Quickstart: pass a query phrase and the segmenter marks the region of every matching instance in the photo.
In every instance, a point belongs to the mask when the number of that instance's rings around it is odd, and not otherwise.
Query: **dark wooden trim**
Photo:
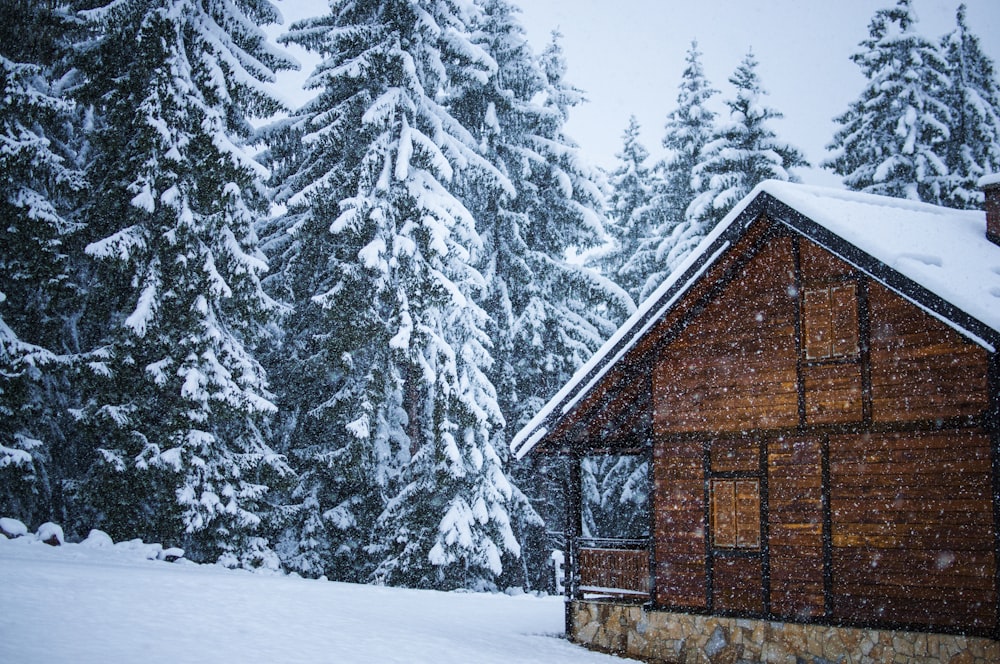
[[[801,426],[746,430],[722,433],[701,431],[671,432],[665,436],[678,441],[701,440],[708,436],[732,438],[783,437],[807,436],[812,435],[816,436],[859,433],[859,424],[855,422],[838,424],[820,424]],[[931,420],[917,420],[901,422],[873,422],[871,426],[863,429],[865,433],[876,434],[909,433],[930,432],[955,429],[973,429],[988,430],[990,426],[988,415],[984,413],[976,416],[963,416]]]
[[[992,481],[993,503],[994,555],[995,575],[994,582],[996,621],[994,627],[993,639],[1000,640],[1000,352],[995,352],[990,354],[988,362],[988,379],[989,401],[987,424],[991,440]]]
[[[760,532],[760,545],[762,584],[762,605],[764,614],[771,615],[771,578],[769,532],[769,489],[768,438],[760,438],[759,443],[759,478]]]
[[[833,567],[832,507],[831,500],[831,467],[829,437],[824,435],[820,440],[821,450],[821,500],[822,522],[823,576],[823,590],[824,602],[823,611],[826,618],[830,617],[834,614]]]
[[[804,370],[803,327],[802,323],[803,307],[803,277],[801,261],[801,238],[795,234],[793,243],[794,286],[796,290],[796,296],[794,300],[794,341],[796,352],[796,380],[799,427],[807,426],[807,407]]]
[[[865,426],[870,429],[873,421],[873,396],[871,362],[871,317],[869,297],[869,279],[862,275],[857,281],[860,364],[862,388],[862,421]]]
[[[655,477],[654,473],[655,445],[652,426],[650,426],[647,436],[648,442],[646,447],[647,473],[647,526],[649,543],[648,548],[648,570],[650,577],[650,592],[649,598],[652,602],[657,595],[656,541]],[[652,370],[648,376],[650,393],[652,393]]]
[[[714,606],[714,554],[713,539],[714,535],[711,517],[711,463],[710,458],[711,438],[707,437],[703,439],[703,524],[706,577],[705,587],[707,610],[712,611]]]
[[[568,463],[566,502],[566,518],[565,531],[566,535],[565,572],[565,593],[568,601],[582,598],[580,591],[580,577],[578,547],[581,530],[582,489],[581,482],[581,466],[582,460],[579,455],[570,455]],[[571,625],[567,623],[567,633],[571,633]]]

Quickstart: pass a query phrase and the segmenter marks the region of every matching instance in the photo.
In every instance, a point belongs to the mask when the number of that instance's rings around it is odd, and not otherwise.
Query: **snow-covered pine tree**
[[[504,277],[515,316],[511,334],[512,364],[518,383],[513,432],[521,428],[600,346],[634,310],[634,303],[623,289],[589,269],[568,262],[566,256],[570,250],[584,251],[605,242],[604,192],[605,182],[601,173],[584,162],[574,141],[565,134],[564,126],[571,108],[583,101],[583,94],[565,81],[566,65],[557,32],[539,59],[544,73],[543,104],[536,112],[530,133],[526,131],[525,142],[532,149],[519,164],[513,179],[519,186],[516,208],[520,216],[516,239],[525,245],[520,256],[529,269],[527,280],[518,280],[516,274]]]
[[[966,8],[964,4],[959,6],[956,17],[956,28],[942,39],[941,49],[948,66],[947,70],[951,85],[943,97],[950,111],[949,137],[939,151],[947,168],[947,175],[942,177],[940,198],[944,205],[961,209],[983,209],[983,194],[977,183],[981,176],[1000,171],[1000,91],[993,62],[981,49],[978,37],[969,30],[965,17]]]
[[[278,19],[278,12],[268,0],[118,0],[82,13],[97,34],[80,59],[89,77],[83,94],[95,106],[94,161],[88,172],[93,198],[85,212],[92,240],[86,252],[98,260],[98,285],[93,289],[89,317],[104,315],[103,364],[96,367],[106,374],[83,411],[98,450],[80,494],[96,512],[93,525],[109,530],[116,539],[134,537],[183,545],[192,558],[248,566],[278,564],[266,538],[267,492],[290,468],[265,442],[261,427],[275,408],[268,396],[266,375],[252,351],[275,304],[261,289],[260,276],[268,267],[258,247],[253,223],[269,209],[262,185],[263,169],[247,152],[252,133],[247,117],[272,115],[280,106],[267,87],[276,70],[293,64],[268,42],[258,26]]]
[[[693,186],[699,192],[687,209],[685,222],[675,229],[673,246],[666,260],[669,265],[676,265],[700,240],[712,228],[757,184],[767,179],[798,181],[790,169],[809,166],[801,152],[789,144],[779,140],[769,125],[769,121],[783,117],[780,112],[764,104],[762,97],[766,95],[757,73],[758,61],[750,50],[729,80],[735,88],[736,96],[727,102],[731,120],[720,125],[710,142],[703,147],[701,159],[693,170]]]
[[[650,266],[634,260],[643,242],[651,236],[655,220],[650,208],[653,186],[652,175],[646,163],[649,153],[639,140],[640,125],[633,114],[623,135],[623,145],[621,151],[617,153],[618,165],[610,175],[609,184],[611,189],[608,201],[609,231],[614,244],[611,248],[593,257],[592,262],[607,276],[628,292],[635,301],[639,299]]]
[[[844,186],[855,190],[935,203],[942,202],[942,179],[949,170],[941,155],[945,142],[949,140],[950,112],[943,98],[950,85],[947,65],[937,45],[914,31],[917,18],[909,0],[898,0],[894,7],[877,10],[869,25],[869,37],[860,43],[862,50],[851,56],[869,82],[862,93],[836,121],[840,126],[828,148],[834,154],[821,164],[843,177]]]
[[[582,508],[582,533],[585,537],[602,538],[640,538],[649,535],[648,504],[648,463],[641,457],[633,456],[604,455],[585,457],[581,460]]]
[[[292,115],[261,130],[269,148],[263,158],[272,171],[273,202],[286,208],[284,213],[261,222],[262,245],[272,270],[263,282],[268,293],[282,303],[282,312],[262,359],[271,378],[279,411],[273,423],[274,444],[296,470],[296,479],[281,508],[280,536],[276,548],[284,566],[301,574],[357,582],[365,581],[372,570],[363,548],[368,543],[371,526],[384,506],[373,455],[360,438],[349,434],[345,424],[355,420],[350,386],[363,384],[366,367],[352,363],[376,321],[363,313],[364,302],[370,304],[366,282],[357,276],[359,247],[330,232],[331,221],[340,215],[340,200],[348,197],[348,177],[359,151],[346,148],[353,135],[331,130],[350,104],[337,96],[342,92],[336,83],[328,87],[326,73],[339,66],[323,44],[332,19],[316,17],[296,24],[281,40],[300,44],[325,56],[307,83],[318,91],[317,96]],[[323,306],[314,296],[339,288],[351,306]]]
[[[471,3],[440,0],[384,0],[364,2],[332,1],[330,15],[296,25],[286,38],[318,51],[326,58],[311,79],[322,92],[305,110],[308,155],[302,163],[318,165],[311,176],[301,178],[289,209],[304,211],[295,233],[324,224],[333,239],[321,289],[311,296],[324,309],[326,355],[334,360],[329,387],[316,397],[324,420],[316,452],[325,444],[335,474],[354,467],[357,480],[341,487],[321,513],[337,529],[357,522],[368,535],[364,543],[374,579],[388,583],[432,587],[491,586],[502,571],[502,558],[520,553],[506,509],[513,495],[490,436],[503,422],[495,391],[486,374],[492,363],[485,313],[477,304],[486,281],[475,267],[483,247],[472,216],[454,193],[456,179],[471,168],[487,183],[505,178],[478,154],[478,144],[444,104],[460,82],[486,79],[497,66],[491,57],[468,39],[468,23],[477,11]],[[369,518],[376,506],[377,523],[358,521]]]
[[[657,225],[653,233],[643,241],[631,264],[627,269],[644,274],[645,280],[639,293],[639,299],[644,299],[654,291],[673,270],[686,253],[672,251],[678,241],[690,245],[682,234],[675,236],[674,231],[685,222],[687,209],[697,194],[692,184],[694,170],[701,158],[703,148],[711,139],[714,133],[717,114],[708,107],[709,102],[717,93],[705,76],[697,43],[693,41],[686,55],[686,64],[679,87],[676,108],[668,114],[662,144],[667,150],[667,157],[655,166],[655,186],[651,202],[652,214],[656,219]]]
[[[506,181],[485,182],[480,178],[461,178],[463,200],[476,217],[485,245],[482,264],[488,290],[483,305],[490,317],[495,362],[491,373],[509,434],[518,430],[603,342],[632,309],[630,298],[611,281],[566,260],[568,250],[593,248],[603,242],[603,178],[581,160],[577,146],[563,131],[569,110],[583,99],[581,92],[564,82],[565,66],[557,34],[540,58],[531,52],[513,5],[505,0],[483,0],[481,18],[476,24],[475,41],[493,56],[498,68],[484,83],[469,82],[452,104],[456,113],[473,132],[484,156],[506,176]],[[514,485],[521,487],[554,529],[562,528],[558,497],[565,469],[562,463],[533,459],[513,466]],[[549,552],[531,513],[518,509],[511,514],[526,550],[526,577],[543,570]],[[508,446],[497,442],[498,452]]]
[[[0,514],[14,515],[32,524],[53,518],[52,490],[58,490],[51,459],[63,453],[62,400],[67,365],[72,355],[72,340],[63,336],[70,286],[66,241],[79,228],[70,211],[83,180],[66,145],[71,106],[63,97],[61,63],[69,18],[50,3],[4,0],[0,4],[0,87],[0,216],[4,220],[0,230]]]

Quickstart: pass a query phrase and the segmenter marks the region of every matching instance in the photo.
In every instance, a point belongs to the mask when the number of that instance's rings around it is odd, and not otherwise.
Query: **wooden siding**
[[[808,424],[837,424],[860,422],[863,418],[862,368],[858,363],[837,364],[833,363],[802,368],[805,394],[806,420]]]
[[[821,247],[810,241],[803,239],[800,243],[800,265],[804,280],[808,282],[816,282],[836,280],[855,275],[854,269],[848,264]]]
[[[983,429],[989,407],[988,352],[807,239],[767,233],[769,223],[760,222],[752,244],[744,237],[664,318],[604,380],[601,396],[635,401],[634,380],[651,388],[652,489],[655,604],[670,608],[881,626],[900,625],[993,633],[998,629],[996,588],[997,560],[990,434]],[[712,485],[716,480],[759,479],[763,526],[759,550],[719,547],[712,524]],[[831,341],[829,354],[805,352],[809,332],[804,311],[805,288],[829,288],[828,332],[815,338]],[[593,395],[579,409],[594,421],[586,426],[587,436],[599,436],[605,406]]]
[[[762,564],[759,556],[718,556],[714,557],[713,609],[725,612],[760,613],[763,609],[762,586]]]
[[[636,595],[648,596],[650,592],[649,555],[647,549],[627,549],[583,548],[579,550],[580,572],[580,588],[581,592],[623,596]]]
[[[659,435],[654,443],[653,481],[654,529],[654,554],[656,562],[656,600],[660,605],[699,608],[707,605],[705,586],[707,582],[706,553],[705,546],[704,447],[701,442],[669,443]]]
[[[994,536],[989,436],[977,431],[954,430],[928,433],[860,434],[830,436],[834,616],[855,621],[888,619],[902,623],[989,628],[996,624]]]
[[[710,441],[710,470],[715,473],[738,472],[760,472],[760,448],[758,440],[747,438],[723,439]]]
[[[818,438],[787,439],[779,438],[768,443],[768,499],[771,595],[771,609],[775,615],[792,618],[822,616],[825,610],[824,583],[822,443]]]
[[[766,245],[717,298],[711,301],[661,353],[653,375],[654,417],[658,428],[668,432],[737,432],[748,429],[793,426],[798,423],[795,327],[796,317],[793,250],[791,238],[778,238]]]
[[[871,369],[873,416],[877,422],[892,422],[945,419],[981,415],[988,405],[987,370],[987,352],[942,323],[880,285],[873,284],[870,293],[871,325]]]

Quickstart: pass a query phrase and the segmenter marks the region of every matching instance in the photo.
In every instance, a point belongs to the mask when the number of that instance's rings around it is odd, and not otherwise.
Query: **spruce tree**
[[[935,203],[942,202],[944,195],[941,184],[949,169],[941,155],[945,143],[950,140],[951,113],[943,98],[950,85],[947,65],[936,44],[915,32],[916,19],[909,0],[898,0],[894,7],[877,10],[869,25],[869,38],[861,42],[862,50],[851,56],[869,82],[860,95],[836,121],[840,126],[828,148],[834,154],[821,164],[843,177],[843,182],[849,189]]]
[[[635,307],[630,298],[618,285],[588,269],[569,263],[565,257],[570,249],[581,251],[598,246],[606,239],[602,175],[582,161],[577,144],[565,133],[564,126],[570,110],[583,101],[583,93],[565,81],[566,63],[556,32],[541,56],[544,106],[539,111],[527,140],[541,159],[529,154],[521,166],[517,209],[523,215],[517,238],[525,243],[524,256],[529,279],[518,282],[513,276],[507,278],[515,315],[512,331],[513,369],[519,381],[513,432],[523,426],[623,322]]]
[[[66,248],[80,227],[72,212],[83,180],[68,146],[74,108],[65,98],[63,52],[70,29],[69,18],[50,3],[2,0],[0,4],[0,82],[3,100],[0,107],[0,215],[4,219],[0,232],[0,514],[15,516],[31,524],[57,517],[60,463],[66,454],[65,385],[76,349],[65,322],[73,317],[71,268]]]
[[[247,118],[270,115],[281,108],[267,88],[276,70],[292,63],[267,42],[258,25],[278,20],[276,9],[266,0],[208,3],[195,0],[118,0],[83,14],[98,34],[80,60],[89,74],[84,97],[95,106],[94,161],[88,172],[94,197],[85,211],[92,240],[86,251],[99,262],[88,316],[100,319],[102,363],[96,367],[108,377],[97,385],[83,412],[97,448],[81,493],[93,512],[93,525],[108,530],[116,539],[133,537],[185,546],[191,558],[245,566],[278,565],[267,538],[268,488],[291,471],[265,441],[263,427],[273,410],[265,374],[253,352],[275,305],[262,291],[260,278],[268,266],[257,246],[254,224],[269,208],[262,186],[262,168],[247,153],[253,134]]]
[[[268,293],[281,302],[281,314],[262,359],[273,382],[279,412],[272,427],[276,449],[287,456],[297,475],[282,505],[278,551],[285,568],[310,576],[324,575],[337,580],[364,582],[372,570],[363,548],[368,544],[372,525],[384,506],[376,471],[374,453],[345,427],[354,420],[352,399],[364,381],[364,366],[356,366],[352,361],[377,322],[359,313],[366,301],[371,304],[366,282],[352,273],[358,270],[357,246],[330,231],[331,221],[340,215],[340,200],[347,197],[348,175],[357,165],[357,149],[348,149],[351,133],[332,131],[348,104],[338,99],[338,85],[326,85],[325,74],[339,65],[331,59],[323,40],[330,29],[330,17],[303,21],[281,38],[325,55],[311,78],[318,95],[287,119],[275,123],[262,131],[269,145],[264,161],[272,170],[273,202],[284,207],[285,212],[260,224],[262,244],[272,270],[263,282]],[[343,294],[353,305],[324,307],[315,296],[347,287]]]
[[[735,97],[725,102],[729,109],[730,121],[720,126],[709,143],[704,146],[700,160],[693,170],[693,186],[699,192],[687,209],[685,222],[676,228],[672,236],[674,241],[667,263],[674,267],[754,186],[767,179],[798,181],[791,168],[809,166],[800,151],[779,139],[769,125],[770,120],[779,119],[784,115],[763,103],[764,92],[757,71],[758,61],[749,51],[729,80],[735,88]]]
[[[484,245],[471,212],[457,196],[458,180],[474,176],[491,188],[505,177],[483,157],[472,134],[445,103],[469,82],[487,80],[497,63],[469,38],[469,23],[477,14],[474,5],[436,0],[385,0],[365,2],[332,2],[330,15],[296,24],[286,38],[322,53],[324,60],[312,77],[320,93],[301,113],[307,146],[289,190],[289,213],[302,215],[293,225],[301,249],[290,251],[303,264],[321,268],[312,281],[293,285],[293,298],[316,325],[303,336],[304,352],[331,359],[309,416],[316,427],[301,455],[310,459],[319,505],[312,510],[324,520],[323,534],[356,558],[353,574],[392,584],[432,587],[491,587],[502,572],[504,559],[520,554],[508,511],[514,494],[493,444],[494,431],[504,423],[488,373],[493,361],[485,311],[479,305],[486,282],[478,268]],[[327,232],[322,262],[302,257],[307,238],[320,236]],[[310,313],[305,298],[320,308]]]
[[[650,205],[653,185],[652,176],[646,164],[649,154],[639,140],[640,126],[635,116],[631,116],[623,137],[623,147],[617,155],[618,165],[610,175],[609,220],[608,230],[614,242],[614,246],[596,258],[596,263],[606,275],[627,291],[636,301],[640,296],[642,287],[646,281],[648,266],[633,261],[644,240],[651,235],[654,219]]]
[[[649,533],[648,506],[648,463],[640,457],[632,456],[604,455],[585,457],[581,461],[582,505],[582,532],[585,537],[619,539],[624,538],[628,539],[646,537]]]
[[[480,269],[487,282],[483,306],[489,317],[489,334],[493,342],[494,364],[489,374],[498,391],[498,399],[507,427],[496,437],[495,450],[505,460],[508,447],[506,440],[532,416],[536,408],[592,354],[630,310],[629,298],[609,281],[566,261],[567,250],[595,247],[604,239],[602,205],[603,183],[599,173],[585,165],[576,146],[562,130],[571,108],[582,100],[582,93],[564,82],[565,64],[556,37],[540,58],[531,52],[514,6],[506,0],[482,0],[473,28],[473,41],[492,56],[497,67],[485,81],[466,79],[456,90],[451,103],[453,111],[472,132],[481,155],[503,175],[501,179],[482,177],[477,170],[464,171],[458,183],[462,200],[475,217],[485,244]],[[515,497],[511,511],[515,531],[523,546],[520,578],[505,577],[505,583],[538,585],[549,553],[536,512],[526,505],[517,487],[521,487],[546,517],[558,522],[547,485],[560,483],[561,465],[535,460],[513,465]]]
[[[633,260],[634,266],[629,269],[645,273],[645,281],[639,294],[640,300],[648,297],[674,269],[684,253],[673,251],[675,244],[683,238],[674,235],[675,230],[685,222],[687,209],[697,194],[692,185],[694,170],[701,158],[704,147],[711,139],[715,130],[717,114],[708,107],[709,101],[718,93],[705,77],[696,42],[692,42],[686,56],[686,64],[679,87],[676,108],[668,114],[663,145],[667,150],[667,157],[657,165],[654,191],[651,206],[658,223],[654,233],[644,241]]]
[[[982,209],[983,195],[977,183],[982,176],[1000,171],[1000,91],[993,62],[981,49],[978,37],[971,32],[966,24],[965,4],[959,6],[956,17],[957,28],[942,39],[941,49],[947,64],[947,70],[951,85],[943,97],[950,111],[949,137],[939,152],[947,168],[947,174],[941,178],[941,200],[944,205],[961,209]]]

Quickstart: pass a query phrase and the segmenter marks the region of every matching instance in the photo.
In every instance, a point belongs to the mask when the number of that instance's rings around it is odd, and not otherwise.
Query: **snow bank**
[[[584,664],[621,662],[616,658],[587,651],[562,639],[563,607],[562,598],[423,591],[337,583],[227,569],[219,565],[169,564],[147,558],[151,548],[135,541],[106,546],[109,539],[96,530],[82,543],[50,548],[31,536],[0,540],[0,662],[72,662],[80,664],[119,662],[169,663],[238,662],[245,664],[350,662],[354,664],[387,663]]]
[[[20,521],[16,519],[4,517],[0,519],[0,533],[9,538],[16,538],[25,536],[29,533],[27,527]]]

